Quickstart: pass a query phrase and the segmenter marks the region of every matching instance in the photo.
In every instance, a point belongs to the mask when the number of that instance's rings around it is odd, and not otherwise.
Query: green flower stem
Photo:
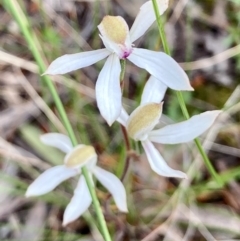
[[[16,0],[4,0],[3,3],[4,7],[12,14],[19,26],[23,34],[34,57],[39,67],[39,70],[42,74],[46,70],[46,66],[39,50],[40,45],[36,37],[32,31],[29,23],[27,18]],[[63,123],[67,131],[73,145],[74,146],[78,145],[78,143],[64,108],[59,96],[51,79],[47,76],[42,76],[42,80],[43,79],[47,85],[57,108]],[[112,241],[104,218],[96,192],[92,184],[87,168],[83,166],[82,172],[86,180],[93,202],[96,212],[98,219],[105,241]]]
[[[25,38],[34,57],[38,65],[40,73],[42,73],[46,70],[46,66],[40,53],[39,48],[40,45],[36,37],[32,31],[29,22],[17,1],[15,0],[7,1],[9,0],[4,0],[3,2],[5,7],[11,12],[18,24]],[[72,128],[69,121],[61,101],[53,83],[49,77],[47,76],[42,76],[42,78],[45,82],[54,100],[60,116],[65,127],[71,140],[73,145],[75,146],[78,144]]]
[[[98,199],[96,193],[94,186],[92,185],[92,181],[90,178],[88,171],[84,166],[82,169],[82,172],[86,180],[87,185],[93,201],[93,206],[94,204],[95,209],[98,219],[98,221],[101,227],[103,238],[104,236],[105,241],[112,241],[111,237],[109,233],[109,231],[107,227],[106,222],[104,218],[102,210]]]
[[[125,145],[126,153],[127,153],[126,155],[125,162],[122,162],[121,165],[122,174],[120,179],[123,183],[128,171],[130,164],[130,156],[129,152],[131,151],[131,145],[126,128],[125,126],[121,125],[121,130],[122,132]],[[126,67],[126,59],[121,59],[120,61],[121,67],[120,78],[120,82],[122,91],[123,93],[124,87],[124,79]]]
[[[154,10],[156,17],[159,33],[161,38],[164,50],[166,54],[171,55],[169,47],[167,41],[164,29],[164,26],[161,20],[160,15],[159,9],[158,7],[157,0],[152,0]],[[223,185],[222,181],[220,177],[215,170],[210,161],[201,144],[198,138],[197,138],[195,139],[194,140],[196,145],[203,159],[208,170],[215,179],[217,183],[221,186]],[[190,117],[185,103],[183,97],[182,93],[179,91],[177,91],[177,97],[184,116],[187,119],[191,118]]]
[[[121,59],[120,62],[121,66],[120,81],[123,82],[125,73],[126,65],[126,59]]]

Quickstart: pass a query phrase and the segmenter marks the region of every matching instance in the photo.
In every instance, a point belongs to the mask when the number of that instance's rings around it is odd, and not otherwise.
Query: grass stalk
[[[46,66],[44,62],[43,58],[39,50],[40,45],[33,31],[32,30],[28,20],[26,16],[21,8],[19,4],[16,0],[4,0],[3,3],[4,7],[10,12],[15,19],[19,26],[35,59],[39,67],[40,74],[46,70]],[[47,76],[42,76],[42,79],[46,84],[51,94],[56,106],[62,121],[67,131],[73,145],[74,146],[78,145],[78,143],[75,135],[69,120],[57,91],[51,79]],[[95,189],[92,184],[88,171],[86,167],[82,167],[82,172],[86,180],[93,202],[98,219],[102,232],[103,238],[104,236],[105,241],[111,241],[111,239],[100,205],[99,201],[97,197]]]
[[[163,48],[166,54],[171,55],[166,36],[164,29],[164,25],[161,20],[160,15],[159,8],[157,2],[157,0],[152,0],[152,2],[156,18],[159,32],[162,41],[163,47]],[[220,177],[212,165],[200,142],[198,138],[194,139],[196,145],[200,153],[209,172],[213,177],[216,181],[220,187],[224,184],[223,183]],[[181,108],[183,114],[186,119],[188,119],[190,118],[184,99],[182,94],[180,91],[176,91],[177,96],[179,104]]]

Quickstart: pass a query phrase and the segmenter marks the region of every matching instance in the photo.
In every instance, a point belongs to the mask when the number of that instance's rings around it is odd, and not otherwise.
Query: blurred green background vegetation
[[[142,240],[146,241],[155,240],[240,240],[240,187],[239,183],[240,169],[240,106],[239,102],[240,96],[240,36],[240,0],[209,0],[205,1],[191,0],[170,0],[168,11],[164,14],[165,28],[172,55],[187,72],[195,92],[183,93],[190,115],[196,114],[207,110],[224,109],[223,113],[213,127],[201,139],[210,159],[224,183],[223,189],[218,188],[215,182],[206,170],[194,144],[166,146],[156,145],[171,166],[186,172],[189,177],[188,181],[160,177],[152,172],[141,149],[136,145],[136,155],[132,155],[130,169],[124,181],[128,194],[129,213],[125,215],[118,213],[111,199],[100,185],[97,191],[113,240]],[[3,0],[0,4],[0,174],[0,240],[64,240],[102,240],[97,227],[93,208],[82,218],[63,229],[61,225],[63,211],[71,197],[76,183],[76,179],[70,180],[61,185],[53,192],[43,196],[31,199],[25,199],[24,194],[28,185],[41,173],[52,165],[61,164],[63,160],[63,154],[40,143],[39,135],[48,132],[64,132],[50,92],[41,77],[42,72],[35,61],[33,52]],[[25,11],[22,17],[28,19],[30,31],[36,36],[34,42],[46,66],[59,56],[103,47],[97,27],[105,15],[122,15],[131,27],[140,6],[146,1],[140,0],[89,1],[71,0],[20,0],[15,2]],[[124,145],[122,131],[117,122],[110,129],[100,115],[96,106],[94,89],[96,78],[103,65],[102,61],[94,65],[63,76],[50,77],[58,91],[79,142],[93,145],[99,156],[99,164],[121,178],[127,153]],[[130,113],[138,106],[143,88],[149,76],[146,72],[128,62],[124,82],[123,104]],[[164,114],[161,125],[184,120],[176,95],[169,90],[164,99]],[[163,51],[156,24],[135,44],[136,46]]]

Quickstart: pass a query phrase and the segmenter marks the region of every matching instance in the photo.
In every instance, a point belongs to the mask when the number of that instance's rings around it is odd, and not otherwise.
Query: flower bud
[[[79,145],[76,147],[65,157],[64,162],[67,167],[76,167],[81,165],[89,161],[97,158],[97,155],[94,148],[91,146],[83,145]]]
[[[162,112],[162,106],[163,102],[161,103],[149,103],[145,105],[139,107],[133,111],[129,118],[127,125],[127,129],[129,136],[135,140],[139,140],[144,141],[147,137],[148,132],[152,130],[158,122],[161,116]]]

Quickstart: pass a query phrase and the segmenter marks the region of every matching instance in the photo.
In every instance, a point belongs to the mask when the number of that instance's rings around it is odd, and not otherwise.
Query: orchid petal
[[[113,122],[117,119],[121,112],[121,97],[122,95],[120,86],[120,82],[119,78],[120,78],[121,67],[119,59],[117,55],[115,54],[111,54],[108,58],[98,77],[96,84],[96,96],[97,104],[101,114],[106,121],[111,126]]]
[[[132,62],[139,67],[145,69],[152,75],[158,79],[170,88],[176,90],[194,90],[191,86],[187,75],[174,59],[162,52],[157,52],[149,50],[137,48],[133,48],[133,53],[127,58]]]
[[[167,89],[167,86],[159,80],[153,76],[150,76],[150,77],[145,85],[142,95],[141,100],[141,105],[142,105],[153,102],[156,103],[160,103],[162,100],[164,96]]]
[[[176,124],[172,124],[162,128],[158,130],[151,131],[149,134],[149,140],[155,142],[165,144],[173,144],[189,142],[197,137],[207,130],[213,123],[217,117],[221,112],[222,111],[208,111],[201,114],[193,116],[188,120]]]
[[[78,170],[65,167],[64,165],[60,165],[51,168],[42,173],[33,183],[29,186],[25,195],[27,197],[32,196],[36,196],[45,194],[51,191],[62,182],[78,174]]]
[[[65,153],[69,153],[73,148],[71,141],[69,137],[63,134],[57,133],[48,133],[40,136],[40,140],[45,144],[50,146],[58,148],[60,150]]]
[[[126,196],[126,192],[124,187],[121,181],[113,174],[101,168],[96,166],[92,171],[93,173],[102,185],[111,193],[116,204],[119,210],[123,212],[128,212],[127,205]]]
[[[122,107],[120,115],[117,119],[118,122],[122,125],[126,127],[128,119],[129,119],[129,116],[124,108]]]
[[[141,6],[140,10],[130,30],[130,35],[132,43],[133,42],[143,35],[150,27],[154,22],[156,19],[156,18],[153,7],[152,1],[149,1],[147,2]],[[158,2],[160,14],[161,15],[164,13],[168,6],[168,0],[159,0],[156,2]]]
[[[89,66],[107,57],[111,53],[106,49],[98,49],[100,50],[96,50],[85,52],[65,55],[58,58],[52,62],[44,74],[56,75],[57,74],[64,74],[81,68]]]
[[[168,177],[187,178],[186,174],[180,171],[170,168],[165,161],[158,151],[154,146],[149,140],[145,140],[147,141],[142,141],[142,145],[146,153],[148,160],[153,171],[155,171],[157,174]]]
[[[77,185],[76,189],[74,190],[74,194],[70,202],[66,208],[64,213],[63,220],[63,226],[65,226],[69,223],[75,220],[83,214],[89,207],[92,201],[92,199],[87,186],[84,176],[81,176]]]

